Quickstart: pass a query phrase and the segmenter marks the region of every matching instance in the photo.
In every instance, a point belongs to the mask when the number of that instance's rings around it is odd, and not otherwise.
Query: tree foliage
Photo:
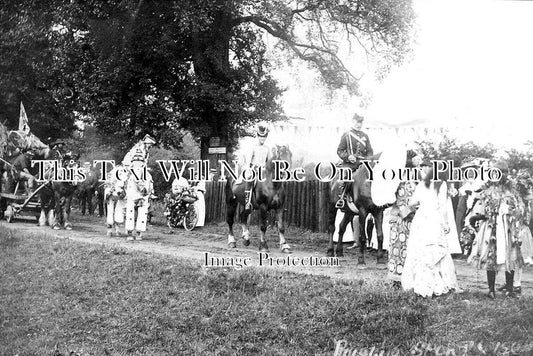
[[[27,106],[32,126],[37,134],[55,136],[71,132],[75,118],[81,118],[118,138],[125,145],[147,133],[151,133],[167,144],[174,145],[181,140],[181,129],[188,130],[201,139],[203,154],[209,136],[219,136],[230,144],[243,133],[243,129],[260,120],[275,120],[283,117],[278,99],[282,91],[270,73],[271,66],[266,55],[271,48],[264,43],[265,35],[279,39],[279,48],[308,62],[320,72],[325,84],[332,88],[348,87],[357,91],[357,79],[347,69],[338,54],[344,39],[361,46],[370,54],[376,55],[386,66],[402,61],[409,49],[413,12],[410,1],[390,0],[296,0],[292,1],[268,0],[258,2],[249,0],[135,0],[85,1],[55,0],[48,2],[23,0],[15,3],[5,2],[0,5],[1,25],[1,71],[0,82],[5,90],[0,101],[0,114],[5,115],[13,127],[17,119],[18,101],[23,100]]]
[[[416,143],[424,158],[428,160],[450,160],[454,161],[454,165],[459,166],[463,163],[474,158],[481,158],[492,159],[497,150],[491,143],[483,146],[478,145],[470,141],[465,143],[458,142],[457,139],[444,135],[440,141],[436,142],[432,140],[425,140],[417,141]]]

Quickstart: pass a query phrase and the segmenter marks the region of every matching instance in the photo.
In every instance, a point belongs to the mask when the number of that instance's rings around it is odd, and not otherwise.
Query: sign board
[[[226,154],[226,147],[209,147],[208,150],[208,154]]]

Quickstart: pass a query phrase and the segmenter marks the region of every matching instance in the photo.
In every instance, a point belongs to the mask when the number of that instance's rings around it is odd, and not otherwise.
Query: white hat
[[[151,137],[151,136],[147,134],[148,135],[145,135],[142,141],[146,144],[150,144],[155,145],[156,143],[155,139]]]

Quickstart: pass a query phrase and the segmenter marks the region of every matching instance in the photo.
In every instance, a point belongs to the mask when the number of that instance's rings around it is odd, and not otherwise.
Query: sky
[[[412,121],[427,127],[443,127],[463,141],[471,139],[480,144],[490,142],[503,147],[523,148],[522,143],[533,137],[533,131],[529,130],[533,117],[533,1],[489,0],[414,0],[417,34],[412,59],[401,66],[393,68],[387,77],[380,82],[373,79],[372,73],[365,73],[361,83],[361,92],[372,99],[365,112],[368,125],[408,126]],[[282,100],[285,111],[288,115],[304,118],[306,122],[316,126],[346,125],[361,99],[341,93],[331,98],[316,82],[316,76],[310,69],[299,67],[297,71],[286,68],[275,73],[288,88]],[[356,60],[351,61],[348,56],[346,65],[355,67]],[[362,73],[359,66],[358,74]]]

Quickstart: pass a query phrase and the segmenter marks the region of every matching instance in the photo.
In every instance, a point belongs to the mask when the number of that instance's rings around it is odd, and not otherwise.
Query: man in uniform
[[[54,160],[60,161],[60,164],[62,164],[65,155],[65,151],[64,147],[65,143],[62,139],[58,139],[53,142],[50,145],[52,151],[51,154],[51,159]]]
[[[258,125],[256,129],[257,143],[248,154],[245,160],[245,164],[251,168],[255,170],[261,167],[265,168],[265,166],[269,151],[269,147],[265,143],[268,136],[269,130],[266,125]],[[256,185],[256,181],[252,182],[246,182],[245,195],[245,210],[250,211],[253,209],[252,204],[252,199],[253,191]],[[237,184],[242,183],[240,176],[236,183]]]
[[[156,144],[156,142],[154,138],[147,134],[143,139],[133,146],[130,150],[125,156],[122,163],[127,166],[132,166],[132,160],[134,156],[140,153],[143,157],[144,163],[148,164],[149,150],[152,146]]]
[[[366,157],[374,154],[367,134],[362,131],[361,130],[364,119],[365,118],[356,112],[352,118],[352,127],[349,131],[344,133],[341,138],[337,151],[338,156],[341,158],[343,167],[348,167],[355,171]],[[339,180],[339,198],[336,204],[336,208],[343,209],[345,204],[344,198],[345,192],[345,183]]]

